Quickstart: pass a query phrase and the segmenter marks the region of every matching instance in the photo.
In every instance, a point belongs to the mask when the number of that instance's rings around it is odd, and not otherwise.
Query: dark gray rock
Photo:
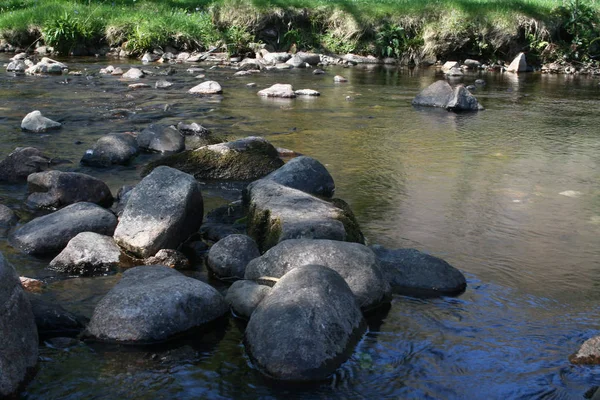
[[[27,202],[37,207],[58,208],[71,204],[79,202],[86,202],[95,203],[104,207],[111,207],[113,200],[111,192],[107,185],[101,180],[85,174],[73,172],[64,172],[54,170],[30,174],[27,179],[28,191],[31,193],[27,199]]]
[[[233,224],[237,221],[245,217],[246,213],[244,209],[242,201],[237,201],[218,207],[212,210],[207,213],[205,221],[208,223]]]
[[[326,197],[332,197],[335,190],[335,185],[332,177],[325,167],[318,161],[310,157],[304,156],[300,156],[292,159],[283,166],[265,177],[264,179],[270,180],[291,188],[297,189],[310,194]]]
[[[0,204],[0,236],[5,236],[10,229],[18,222],[18,218],[12,209],[4,205]]]
[[[340,275],[331,269],[320,265],[304,265],[291,270],[280,279],[253,312],[245,332],[244,342],[250,358],[263,374],[275,379],[289,381],[313,381],[325,379],[330,375],[348,358],[366,327],[361,311],[348,285]]]
[[[152,124],[140,133],[137,138],[139,148],[147,151],[162,152],[168,152],[177,153],[185,150],[185,138],[174,126],[170,126],[158,124]]]
[[[280,278],[293,269],[302,265],[315,264],[326,266],[338,272],[346,281],[357,298],[362,309],[367,310],[374,308],[385,302],[389,302],[391,298],[391,288],[382,273],[376,256],[369,248],[361,244],[326,240],[293,239],[284,241],[275,246],[258,258],[253,260],[246,266],[245,279],[255,280],[263,276]]]
[[[0,304],[2,304],[2,312],[0,312],[0,398],[8,398],[16,393],[20,386],[33,372],[38,360],[38,335],[30,303],[21,285],[19,277],[14,269],[4,258],[0,252]]]
[[[435,82],[423,90],[413,99],[412,104],[415,106],[438,107],[457,112],[462,111],[474,111],[483,110],[483,107],[479,104],[477,100],[469,91],[465,89],[464,85],[459,85],[453,89],[447,81],[440,80]]]
[[[476,98],[466,89],[464,85],[459,85],[453,89],[453,93],[448,103],[445,108],[450,111],[460,112],[461,111],[476,111],[485,109],[478,103]]]
[[[115,231],[114,237],[117,244],[138,257],[145,258],[155,255],[161,249],[174,249],[192,234],[197,231],[202,222],[203,214],[203,201],[200,185],[192,176],[172,168],[162,166],[156,169],[135,186],[131,193],[123,214]]]
[[[126,206],[134,186],[130,185],[123,185],[118,191],[115,199],[115,203],[113,204],[112,211],[120,218]]]
[[[230,224],[216,223],[206,222],[201,226],[200,231],[201,237],[211,242],[217,242],[223,239],[228,236],[238,234],[245,234],[245,225],[237,224]]]
[[[36,110],[26,115],[22,121],[21,125],[21,129],[27,131],[39,133],[48,131],[49,130],[58,129],[63,125],[60,123],[52,120],[43,116],[40,111]]]
[[[88,276],[102,274],[115,270],[119,265],[121,253],[119,248],[112,237],[99,234],[92,232],[82,232],[69,241],[65,249],[50,262],[49,267],[50,269],[70,274]]]
[[[167,156],[149,164],[145,173],[160,165],[166,165],[190,174],[200,180],[219,180],[248,181],[261,178],[283,165],[283,161],[278,156],[277,151],[273,145],[261,137],[247,137],[233,141],[206,146],[193,150]]]
[[[26,180],[31,173],[39,172],[49,168],[52,162],[51,158],[45,155],[39,150],[33,147],[26,147],[24,148],[17,148],[7,156],[4,160],[0,161],[0,181],[11,182],[18,182]]]
[[[60,305],[43,300],[39,295],[32,294],[28,294],[29,299],[35,320],[40,340],[56,337],[74,337],[80,334],[84,329],[87,322],[85,318],[74,314],[66,310]]]
[[[280,242],[290,239],[306,238],[315,239],[329,239],[343,241],[350,241],[362,243],[364,239],[357,222],[349,209],[338,208],[335,204],[318,198],[299,190],[284,186],[271,180],[261,179],[248,185],[244,192],[244,199],[248,209],[247,226],[248,234],[255,239],[262,251],[266,250]]]
[[[228,290],[225,299],[237,317],[245,319],[249,319],[255,309],[270,291],[271,287],[259,284],[253,281],[247,280],[240,280],[233,283]]]
[[[132,135],[128,133],[112,133],[102,137],[97,141],[92,149],[87,150],[81,160],[81,164],[97,167],[108,167],[112,165],[126,165],[134,157],[139,153],[139,149],[137,139]]]
[[[128,270],[123,274],[122,278],[97,305],[87,329],[87,333],[101,341],[139,344],[165,341],[175,335],[206,324],[224,315],[228,309],[227,305],[219,292],[207,284],[195,279],[187,277],[179,272],[164,266],[138,266]]]
[[[253,239],[246,235],[234,234],[226,237],[220,240],[212,246],[208,253],[207,266],[218,279],[243,279],[246,266],[251,260],[260,256],[260,252],[256,243]]]
[[[81,202],[70,205],[50,214],[36,218],[24,225],[10,236],[10,241],[13,246],[28,254],[39,255],[57,253],[63,250],[73,237],[82,232],[94,232],[105,235],[112,235],[117,224],[117,219],[113,213],[93,203]]]
[[[432,296],[457,295],[463,292],[466,288],[466,279],[460,271],[441,259],[421,252],[415,249],[402,249],[390,250],[380,246],[372,246],[371,249],[377,254],[383,275],[390,284],[394,293],[406,295],[431,297]]]
[[[182,253],[176,250],[172,249],[160,249],[155,255],[144,260],[144,265],[162,265],[179,270],[186,269],[190,268],[190,263],[187,257]]]
[[[207,136],[211,134],[210,130],[195,122],[188,124],[182,122],[177,123],[177,128],[183,135],[188,135]]]

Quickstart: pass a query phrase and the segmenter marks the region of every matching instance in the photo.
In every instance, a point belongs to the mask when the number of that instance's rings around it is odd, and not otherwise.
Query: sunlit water
[[[23,397],[29,399],[107,399],[352,398],[479,399],[580,398],[589,387],[600,384],[600,368],[569,365],[567,358],[587,338],[600,334],[600,145],[599,80],[585,77],[495,74],[469,74],[461,80],[468,84],[481,77],[488,83],[475,92],[487,111],[458,115],[441,110],[412,108],[410,101],[420,89],[441,77],[435,71],[388,68],[330,69],[326,75],[314,76],[310,70],[278,71],[236,78],[229,69],[206,70],[207,78],[221,82],[225,94],[204,99],[186,94],[187,90],[203,80],[186,73],[187,65],[177,65],[172,88],[131,90],[117,77],[96,75],[110,60],[67,60],[73,69],[83,70],[83,76],[20,77],[4,74],[0,80],[0,154],[2,158],[17,146],[37,146],[51,156],[75,161],[57,168],[88,173],[106,181],[115,194],[120,185],[138,182],[140,167],[154,156],[140,156],[133,166],[102,170],[80,167],[77,162],[98,137],[110,132],[139,131],[151,123],[198,122],[217,133],[235,137],[260,134],[275,144],[314,157],[325,164],[336,180],[336,194],[350,203],[370,242],[392,247],[413,247],[444,258],[467,274],[468,290],[461,297],[423,300],[396,296],[389,311],[371,319],[370,330],[353,355],[330,381],[306,387],[284,387],[264,380],[246,359],[241,341],[243,326],[233,320],[219,331],[162,348],[129,348],[83,345],[68,352],[42,347],[41,369]],[[0,248],[21,274],[45,279],[50,285],[44,296],[89,317],[95,304],[117,280],[118,276],[67,279],[44,269],[48,261],[21,255],[2,241]],[[292,83],[295,89],[310,88],[320,91],[322,97],[281,101],[258,98],[256,91],[274,83]],[[42,135],[20,132],[20,120],[34,108],[65,125],[60,131]],[[0,185],[0,200],[17,211],[25,221],[34,215],[24,204],[26,185]],[[206,184],[205,199],[207,211],[238,196],[238,191]],[[333,83],[335,73],[347,76],[349,83]],[[247,82],[257,82],[257,88],[246,87]],[[159,76],[144,79],[152,85]],[[204,269],[196,275],[207,281]]]

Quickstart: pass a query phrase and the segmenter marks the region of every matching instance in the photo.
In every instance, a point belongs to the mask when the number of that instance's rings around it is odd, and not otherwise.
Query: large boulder
[[[62,124],[45,117],[42,114],[38,109],[27,114],[24,118],[21,123],[21,129],[27,131],[34,132],[38,133],[60,128]]]
[[[0,163],[0,182],[4,181],[9,182],[17,182],[26,180],[31,173],[39,172],[49,168],[52,162],[52,159],[45,155],[39,150],[33,147],[25,147],[23,148],[17,148],[4,159]]]
[[[323,200],[302,191],[288,187],[267,179],[261,179],[248,185],[244,192],[244,199],[248,209],[247,228],[249,235],[255,239],[262,251],[266,250],[285,240],[301,238],[320,239],[330,239],[342,241],[364,242],[364,238],[354,216],[348,207],[337,207],[342,202],[337,199],[337,204]]]
[[[277,151],[274,146],[261,137],[246,137],[235,141],[205,146],[192,151],[188,151],[164,157],[148,165],[146,172],[160,165],[166,165],[190,174],[200,180],[221,180],[248,181],[258,179],[270,173],[283,165],[283,161],[278,157]]]
[[[175,335],[206,324],[224,315],[228,309],[227,305],[219,292],[207,284],[195,279],[187,277],[179,272],[164,266],[157,265],[136,267],[126,271],[120,280],[97,305],[87,329],[87,333],[101,341],[139,344],[165,341]]]
[[[106,235],[112,235],[117,224],[117,219],[113,213],[95,204],[86,202],[80,202],[68,206],[50,214],[36,218],[24,225],[10,236],[10,241],[13,246],[28,254],[39,255],[57,253],[64,249],[70,240],[81,232],[94,232]]]
[[[243,279],[246,266],[251,260],[260,256],[260,252],[256,243],[253,239],[245,235],[238,234],[234,234],[225,237],[213,245],[208,253],[207,266],[216,277],[220,279]]]
[[[74,314],[66,310],[59,304],[49,302],[41,298],[40,295],[32,294],[28,295],[40,339],[44,340],[48,338],[59,337],[73,337],[78,335],[84,330],[87,320],[83,317]]]
[[[466,289],[466,280],[464,275],[458,270],[442,259],[421,252],[415,249],[402,249],[390,250],[380,246],[372,246],[371,249],[377,254],[383,275],[390,284],[394,293],[405,295],[411,295],[429,297],[433,296],[458,295]]]
[[[507,69],[507,72],[515,72],[513,73],[526,72],[527,70],[527,64],[525,54],[521,52],[512,61]]]
[[[139,148],[147,151],[162,152],[170,152],[177,153],[185,150],[185,138],[174,126],[170,126],[159,124],[151,124],[138,135],[137,140]]]
[[[58,171],[54,170],[30,174],[27,179],[29,195],[27,202],[38,207],[58,208],[78,202],[89,202],[98,204],[104,207],[110,207],[113,201],[113,197],[109,188],[103,181],[88,175],[80,173]]]
[[[335,186],[333,178],[324,166],[318,161],[310,157],[304,156],[300,156],[292,159],[283,166],[265,177],[264,179],[268,179],[288,187],[300,190],[307,193],[319,196],[328,197],[332,197],[335,190]]]
[[[154,255],[161,249],[174,249],[192,234],[197,231],[202,222],[203,214],[203,201],[200,185],[192,176],[172,168],[163,166],[157,168],[147,176],[132,190],[128,201],[114,234],[114,238],[118,245],[140,258],[146,258]]]
[[[266,97],[289,98],[296,98],[296,93],[295,93],[291,84],[275,84],[267,88],[263,89],[256,93],[260,96]]]
[[[97,141],[92,149],[87,150],[81,160],[81,164],[97,167],[108,167],[112,165],[125,165],[134,157],[139,153],[139,148],[136,137],[128,133],[112,133],[102,137]]]
[[[112,237],[92,232],[82,232],[69,241],[64,250],[52,260],[49,264],[50,269],[70,274],[87,276],[107,273],[116,269],[119,265],[121,253],[119,248]]]
[[[249,319],[251,315],[258,305],[270,291],[271,287],[248,280],[238,280],[231,285],[227,292],[225,299],[230,306],[236,316],[245,319]]]
[[[33,372],[38,360],[38,335],[30,303],[21,285],[19,277],[14,269],[4,258],[0,252],[0,304],[2,304],[2,312],[0,312],[0,398],[8,398],[16,393],[20,386]]]
[[[361,311],[348,285],[338,273],[329,268],[318,265],[304,265],[291,270],[280,279],[253,312],[245,332],[244,341],[246,349],[250,358],[260,371],[271,378],[288,381],[312,381],[325,379],[330,375],[345,361],[364,332],[366,327]]]
[[[316,264],[326,266],[334,270],[344,278],[357,298],[360,306],[364,310],[369,310],[391,300],[391,289],[380,269],[380,265],[374,253],[367,247],[361,244],[326,240],[293,239],[284,241],[269,250],[260,257],[249,262],[245,272],[245,279],[254,280],[263,277],[271,277],[280,278],[293,269],[300,266],[311,264]]]
[[[483,110],[483,108],[469,91],[465,89],[464,85],[459,85],[453,89],[447,81],[443,80],[438,80],[423,90],[413,99],[412,104],[416,106],[435,107],[444,108],[450,111],[474,111]]]

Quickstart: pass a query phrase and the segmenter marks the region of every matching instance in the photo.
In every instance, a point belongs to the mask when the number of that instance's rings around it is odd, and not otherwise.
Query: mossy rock
[[[279,158],[276,148],[263,138],[257,137],[248,137],[230,142],[211,145],[164,157],[149,164],[142,173],[146,175],[158,166],[165,165],[193,175],[196,179],[213,180],[249,181],[258,179],[270,173],[283,165],[283,161]]]

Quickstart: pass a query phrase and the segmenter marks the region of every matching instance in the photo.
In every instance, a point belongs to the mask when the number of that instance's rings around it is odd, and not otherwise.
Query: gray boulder
[[[18,218],[12,209],[4,205],[0,204],[0,237],[5,236],[10,229],[18,222]]]
[[[188,91],[188,93],[193,94],[199,94],[206,95],[219,94],[223,92],[221,85],[215,81],[205,81],[200,84],[195,86]]]
[[[50,214],[36,218],[24,225],[10,236],[10,241],[13,246],[28,254],[39,255],[57,253],[64,249],[70,240],[81,232],[94,232],[106,235],[112,235],[117,223],[116,215],[93,203],[80,202],[68,206]]]
[[[381,64],[382,62],[383,61],[371,55],[367,56],[363,56],[349,53],[343,56],[342,59],[351,63],[356,64]]]
[[[379,261],[383,275],[390,284],[394,293],[405,295],[429,297],[433,296],[458,295],[466,290],[466,279],[460,271],[441,259],[421,252],[415,249],[402,249],[390,250],[380,246],[371,246]]]
[[[137,267],[127,270],[119,281],[97,305],[87,329],[87,333],[101,341],[139,344],[165,341],[175,335],[206,324],[224,315],[228,309],[227,305],[219,292],[207,284],[195,279],[187,277],[179,272],[164,266],[157,265]]]
[[[291,54],[284,52],[268,52],[265,50],[261,51],[261,52],[263,60],[268,64],[275,65],[279,63],[284,63],[289,60],[292,56]]]
[[[271,287],[259,284],[253,281],[247,280],[240,280],[233,283],[228,290],[225,299],[235,314],[235,316],[248,320],[258,305],[270,291]]]
[[[26,147],[22,148],[17,148],[4,159],[0,163],[0,181],[11,182],[18,182],[26,180],[31,173],[39,172],[48,168],[52,163],[52,159],[45,155],[39,150],[33,147]]]
[[[255,70],[259,70],[263,68],[263,66],[259,60],[254,58],[246,58],[240,62],[238,66],[241,71]]]
[[[10,62],[7,66],[7,72],[18,72],[22,73],[25,72],[28,67],[27,66],[23,60],[15,60]]]
[[[170,126],[159,124],[151,124],[138,135],[137,140],[139,148],[147,151],[162,152],[167,152],[178,153],[185,150],[185,138],[174,126]]]
[[[482,64],[481,63],[480,61],[472,59],[466,59],[463,64],[468,68],[472,69],[476,69],[480,68]]]
[[[0,304],[2,304],[2,311],[0,315],[0,398],[8,398],[16,393],[19,388],[29,376],[33,374],[38,360],[38,335],[30,303],[22,287],[18,276],[15,270],[4,258],[0,252]]]
[[[121,78],[128,79],[139,79],[145,76],[144,72],[141,69],[137,68],[131,68],[121,76],[123,77]]]
[[[88,276],[102,274],[115,270],[119,264],[121,253],[119,248],[112,237],[92,232],[81,232],[69,241],[65,249],[50,262],[49,267],[50,269],[74,275],[79,275]]]
[[[218,279],[243,279],[246,266],[252,259],[260,257],[260,253],[256,242],[248,236],[239,234],[232,234],[220,240],[211,247],[208,255],[207,266]]]
[[[326,266],[334,270],[344,278],[357,298],[360,306],[364,310],[369,310],[391,300],[391,289],[380,269],[380,265],[374,253],[367,247],[361,244],[326,240],[318,240],[294,239],[284,241],[275,246],[258,258],[253,260],[246,266],[245,279],[255,280],[261,277],[271,277],[280,278],[293,269],[302,265],[315,264]]]
[[[66,310],[60,305],[43,300],[40,295],[32,294],[28,294],[32,309],[40,340],[44,340],[48,338],[59,337],[75,337],[83,331],[87,322],[85,318],[74,314]]]
[[[59,75],[68,69],[67,65],[51,59],[44,56],[41,61],[34,65],[31,65],[25,72],[26,74],[33,75],[38,75],[55,74]]]
[[[320,92],[317,91],[312,89],[302,89],[298,90],[295,90],[295,94],[298,96],[306,96],[313,97],[320,96]]]
[[[435,107],[444,108],[450,111],[474,111],[483,110],[483,108],[469,91],[465,89],[464,85],[459,85],[453,89],[447,81],[443,80],[438,80],[423,90],[413,99],[412,104],[415,106]]]
[[[110,207],[113,202],[113,197],[109,188],[103,181],[88,175],[80,173],[56,171],[55,170],[30,174],[27,179],[28,191],[31,193],[27,199],[27,202],[37,207],[58,208],[78,202],[86,202],[95,203],[104,207]]]
[[[515,57],[507,69],[507,72],[515,72],[513,73],[526,72],[527,70],[527,64],[525,54],[521,52]]]
[[[102,137],[97,141],[92,149],[87,150],[81,160],[81,164],[97,167],[108,167],[112,165],[126,165],[134,157],[139,153],[139,148],[136,137],[128,133],[112,133]]]
[[[289,381],[312,381],[326,379],[345,361],[364,332],[366,327],[361,311],[348,285],[340,275],[331,269],[320,265],[304,265],[291,270],[280,279],[253,312],[245,332],[244,341],[246,349],[252,361],[263,374],[275,379]]]
[[[36,110],[31,112],[25,116],[21,123],[21,129],[27,131],[39,133],[48,131],[49,130],[58,129],[63,125],[60,123],[52,120],[43,116],[40,111]]]
[[[332,177],[323,164],[315,159],[305,156],[300,156],[292,159],[283,166],[265,177],[264,179],[271,180],[285,186],[300,190],[307,193],[319,196],[328,197],[332,197],[335,190],[335,185]]]
[[[261,179],[248,185],[244,192],[244,199],[248,209],[247,226],[248,234],[255,239],[262,251],[266,250],[285,240],[301,238],[320,239],[328,239],[364,243],[364,238],[356,220],[350,209],[336,206],[336,204],[320,199],[302,191],[288,187],[267,179]]]
[[[277,151],[274,146],[261,137],[246,137],[235,141],[205,146],[191,151],[186,151],[179,154],[169,155],[149,164],[145,173],[160,165],[166,165],[190,174],[200,180],[222,180],[245,181],[258,179],[270,173],[283,165],[283,161],[278,157]]]
[[[293,54],[290,59],[288,59],[285,63],[295,68],[305,68],[309,65],[297,54]]]
[[[289,98],[296,98],[296,93],[295,93],[291,84],[275,84],[270,87],[265,89],[260,90],[257,94],[264,97]]]
[[[203,201],[200,185],[192,176],[172,168],[162,166],[157,168],[140,182],[132,190],[114,235],[115,240],[118,245],[140,258],[146,258],[154,255],[161,249],[174,249],[192,234],[197,231],[202,222],[203,214]]]
[[[303,52],[299,52],[294,55],[297,57],[305,63],[310,65],[315,66],[320,63],[320,56],[319,54]]]
[[[596,336],[585,341],[577,352],[569,357],[569,361],[573,364],[590,365],[595,365],[600,364],[600,336]]]

